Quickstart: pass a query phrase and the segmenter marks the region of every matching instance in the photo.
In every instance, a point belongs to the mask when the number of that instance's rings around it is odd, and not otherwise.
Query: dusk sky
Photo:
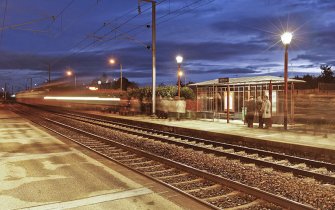
[[[284,50],[279,36],[286,30],[293,32],[293,39],[289,51],[289,76],[308,74],[320,74],[319,64],[335,65],[335,0],[329,0],[213,0],[160,0],[157,6],[157,83],[175,84],[177,67],[175,57],[178,53],[184,57],[182,68],[185,72],[186,80],[195,82],[224,77],[239,77],[261,75],[272,75],[283,76],[283,58]],[[138,15],[137,0],[34,0],[0,0],[0,86],[3,87],[5,82],[14,86],[16,90],[25,88],[27,78],[33,77],[34,83],[41,83],[48,78],[47,66],[50,62],[52,71],[51,78],[56,79],[64,76],[66,68],[73,68],[78,78],[89,80],[100,77],[104,71],[111,79],[119,76],[119,65],[111,66],[108,62],[109,57],[113,57],[123,64],[125,77],[140,84],[151,84],[151,50],[146,49],[145,45],[151,45],[151,30],[146,25],[151,23],[151,3],[141,2],[142,13]]]

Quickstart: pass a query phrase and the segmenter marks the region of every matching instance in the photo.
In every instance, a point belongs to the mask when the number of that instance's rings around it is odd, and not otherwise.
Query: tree
[[[127,90],[128,88],[133,89],[139,88],[138,87],[138,85],[134,82],[129,81],[127,78],[123,77],[122,78],[122,88],[123,90]],[[112,85],[112,89],[120,89],[121,81],[120,77],[119,79],[113,82]]]
[[[101,77],[100,76],[100,80],[102,83],[106,83],[108,81],[108,77],[106,73],[104,71]]]
[[[321,71],[321,75],[319,77],[319,81],[322,82],[328,83],[333,81],[334,79],[334,74],[331,68],[332,68],[332,66],[326,65],[321,65],[320,67]]]
[[[301,80],[305,81],[305,83],[299,83],[295,84],[295,88],[300,89],[313,89],[318,87],[318,85],[319,77],[316,77],[312,75],[308,74],[304,75],[302,77],[296,76],[295,77],[294,79]]]

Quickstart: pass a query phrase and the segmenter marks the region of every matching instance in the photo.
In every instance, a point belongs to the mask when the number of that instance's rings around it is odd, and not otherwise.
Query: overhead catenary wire
[[[50,30],[51,27],[59,17],[60,16],[73,4],[75,0],[71,0],[63,9],[61,9],[59,13],[58,13],[54,16],[52,16],[53,20],[53,22],[49,24],[46,28],[46,30]]]
[[[120,17],[114,18],[112,19],[115,21],[121,19],[126,16],[134,12],[135,11],[137,11],[137,7],[136,9],[133,9],[129,10],[121,15]],[[89,38],[89,36],[86,36],[83,38],[78,42],[71,47],[69,51],[72,51],[70,50],[74,49]],[[100,31],[105,28],[106,24],[106,22],[100,25],[102,26],[98,27],[93,33],[90,33],[94,35],[96,34]],[[108,24],[113,20],[109,20],[108,22],[107,20],[107,24]]]
[[[186,14],[183,10],[199,3],[205,1],[203,0],[198,0],[194,2],[193,2],[182,7],[178,9],[173,11],[168,11],[170,12],[157,18],[157,20],[159,20],[172,14],[172,15],[175,14],[177,15],[171,17],[171,18],[160,21],[157,22],[157,25],[159,25],[165,22],[172,20],[172,19],[182,15]],[[141,28],[143,28],[144,25],[150,24],[150,22],[145,23],[147,24],[140,25],[125,32],[123,32],[123,34],[119,34],[118,36],[113,36],[115,37],[104,40],[100,39],[101,43],[105,43],[115,39],[121,36],[125,36],[123,35],[126,34],[128,34],[137,30]],[[190,9],[192,10],[196,9],[198,8],[209,4],[215,1],[216,0],[206,0],[208,1],[204,3],[206,4],[199,5],[196,7]],[[137,35],[141,33],[140,31]],[[138,41],[142,43],[144,42],[140,41]],[[133,38],[137,39],[134,37],[133,37]],[[131,36],[130,34],[129,36]],[[177,14],[178,13],[180,14]]]
[[[126,32],[123,32],[123,34],[120,34],[116,36],[115,37],[101,42],[101,43],[105,43],[112,40],[116,37],[125,36],[123,35],[128,34],[141,28],[143,28],[144,25],[147,25],[151,23],[149,22],[148,22],[145,24],[139,25],[131,29]],[[95,42],[90,43],[79,50],[79,52],[82,52],[83,50],[88,48],[94,45],[95,44],[99,44],[98,41],[93,41]],[[117,29],[121,27],[121,25],[118,26],[120,27],[115,27],[113,30],[108,33],[100,37],[102,38],[106,38],[106,37]],[[128,35],[132,37],[132,41],[135,41],[139,43],[144,44],[143,42],[130,35]],[[141,12],[142,14],[152,8],[150,7]],[[163,0],[159,2],[156,4],[158,5],[168,0]],[[202,1],[204,0],[199,0]],[[100,41],[102,40],[101,38]],[[145,46],[147,46],[146,44]]]
[[[71,57],[82,52],[86,49],[86,50],[93,46],[98,46],[119,37],[127,37],[129,41],[130,40],[138,43],[142,45],[147,46],[146,44],[139,40],[135,37],[129,34],[130,33],[135,31],[141,28],[145,25],[150,24],[150,22],[142,25],[139,25],[125,32],[121,32],[119,29],[126,25],[128,23],[132,20],[139,16],[141,14],[137,14],[127,19],[113,28],[109,31],[99,36],[97,35],[99,38],[83,46],[78,49],[75,48],[79,46],[92,36],[87,36],[82,39],[78,42],[71,48],[73,52],[70,54],[66,56],[56,60],[51,64],[54,65],[59,62]],[[156,19],[161,19],[169,15],[174,15],[178,16],[183,15],[179,12],[181,12],[185,9],[204,1],[205,0],[197,0],[178,9],[174,11],[169,11],[169,13],[161,16]],[[93,36],[94,36],[103,29],[105,28],[106,24],[105,22],[103,25],[99,27],[96,31],[93,32]],[[113,37],[106,40],[103,40],[115,31],[119,31],[119,34]],[[214,2],[216,0],[210,0],[199,6],[192,9],[195,9],[210,3]],[[170,19],[166,19],[159,22],[156,24],[162,24],[160,23],[166,22],[176,17],[171,17]],[[143,13],[151,9],[151,7],[149,7],[142,11],[142,13]],[[163,0],[159,2],[156,4],[158,5],[168,0]],[[135,10],[131,10],[127,13],[130,13]],[[122,19],[122,17],[120,17],[113,20],[119,19]]]
[[[131,21],[132,20],[139,16],[141,14],[137,14],[127,19],[120,24],[116,26],[108,32],[107,32],[100,37],[102,37],[104,38],[120,28]],[[69,55],[68,55],[65,57],[59,59],[53,62],[52,65],[72,56],[73,56],[81,52],[85,49],[99,42],[98,40],[94,40],[94,41],[83,47],[78,50],[75,51]],[[104,28],[105,28],[106,23],[105,23],[100,27],[93,33],[95,34],[100,31]],[[88,39],[88,37],[86,37],[76,44],[77,47],[80,44],[78,43],[83,43],[84,41]],[[151,7],[150,7],[141,12],[143,13],[151,9]],[[164,2],[168,0],[162,0],[162,1],[157,4]],[[119,17],[118,19],[120,19]]]
[[[39,18],[41,19],[36,19],[21,23],[5,26],[1,27],[0,30],[1,31],[8,29],[15,29],[19,27],[33,24],[39,22],[44,21],[50,19],[52,20],[53,18],[53,16],[48,16],[50,17]]]
[[[174,16],[169,19],[163,20],[157,23],[157,25],[159,25],[165,22],[167,22],[173,19],[182,15],[188,14],[184,12],[182,12],[183,9],[189,8],[189,7],[198,3],[204,0],[199,0],[189,5],[187,5],[179,9],[180,11],[179,11],[180,13]],[[207,0],[207,2],[204,2],[204,4],[199,5],[195,7],[189,9],[191,10],[188,11],[192,11],[199,8],[204,6],[208,6],[209,4],[214,2],[215,1],[217,0]],[[158,18],[159,19],[163,18],[169,15],[171,15],[171,12],[169,13]],[[175,11],[176,12],[172,12],[173,13],[177,12]]]
[[[53,17],[52,16],[44,18],[36,19],[21,23],[17,24],[10,25],[6,26],[4,24],[6,18],[7,4],[7,0],[4,2],[6,2],[4,15],[2,27],[0,29],[1,33],[0,42],[2,38],[2,34],[4,30],[9,29],[13,29],[11,30],[17,29],[22,26],[28,25],[42,21],[49,19],[53,19]],[[31,31],[35,31],[35,32],[39,30],[35,30],[31,29]],[[27,29],[20,29],[23,30],[29,30]]]
[[[118,25],[111,29],[112,30],[108,32],[101,36],[103,38],[107,37],[109,35],[113,32],[117,30],[122,27],[128,23],[132,20],[144,13],[150,10],[153,7],[150,7],[146,8],[147,9],[140,11],[142,12],[135,15]],[[93,42],[80,49],[79,51],[83,51],[82,50],[87,48],[91,46],[96,43],[98,42],[96,41]],[[155,5],[163,4],[162,3],[168,0],[163,0],[159,2]],[[134,28],[137,28],[144,27],[141,25],[138,26]],[[129,32],[124,32],[127,33]],[[104,25],[106,25],[105,23]]]
[[[63,14],[74,2],[76,0],[72,0],[59,12],[56,16],[56,18]]]
[[[63,34],[61,33],[65,33],[63,32],[70,30],[68,29],[73,29],[73,27],[72,26],[79,22],[81,18],[85,15],[86,15],[92,11],[92,10],[96,8],[90,5],[89,8],[83,11],[78,15],[77,16],[76,18],[71,19],[70,25],[69,23],[68,25],[64,27],[62,25],[61,31],[54,34],[53,37],[56,38],[57,38]],[[94,4],[97,5],[99,4]]]
[[[2,29],[4,27],[6,18],[7,8],[8,4],[8,0],[5,0],[5,5],[4,14],[2,22]],[[1,30],[0,33],[0,45],[3,37],[3,30]]]

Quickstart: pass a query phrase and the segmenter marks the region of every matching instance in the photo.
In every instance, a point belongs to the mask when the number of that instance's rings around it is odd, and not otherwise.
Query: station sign
[[[229,78],[227,77],[225,78],[219,78],[218,81],[220,83],[229,83]]]

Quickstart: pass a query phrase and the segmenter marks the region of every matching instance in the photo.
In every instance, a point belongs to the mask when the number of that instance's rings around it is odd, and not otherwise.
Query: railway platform
[[[113,114],[96,111],[89,111],[88,113],[121,119],[127,121],[133,121],[133,124],[149,128],[153,128],[166,131],[173,132],[184,135],[190,135],[197,137],[209,139],[217,141],[224,141],[229,143],[244,142],[243,145],[254,145],[278,148],[282,151],[283,149],[287,151],[289,150],[298,152],[299,153],[306,153],[313,154],[316,158],[320,158],[327,161],[335,162],[335,131],[329,132],[325,135],[324,133],[318,133],[306,132],[302,129],[295,129],[302,125],[295,125],[295,127],[289,127],[288,131],[283,130],[283,125],[273,125],[273,127],[269,129],[259,129],[255,123],[253,128],[248,128],[246,124],[239,120],[232,120],[227,124],[226,120],[177,120],[153,118],[149,116],[121,116],[117,114]]]
[[[171,190],[104,158],[99,155],[81,147],[76,144],[48,132],[43,128],[37,126],[4,108],[4,105],[0,105],[0,204],[0,209],[26,209],[33,210],[56,209],[177,209],[206,209],[205,207],[189,198],[182,196]]]

